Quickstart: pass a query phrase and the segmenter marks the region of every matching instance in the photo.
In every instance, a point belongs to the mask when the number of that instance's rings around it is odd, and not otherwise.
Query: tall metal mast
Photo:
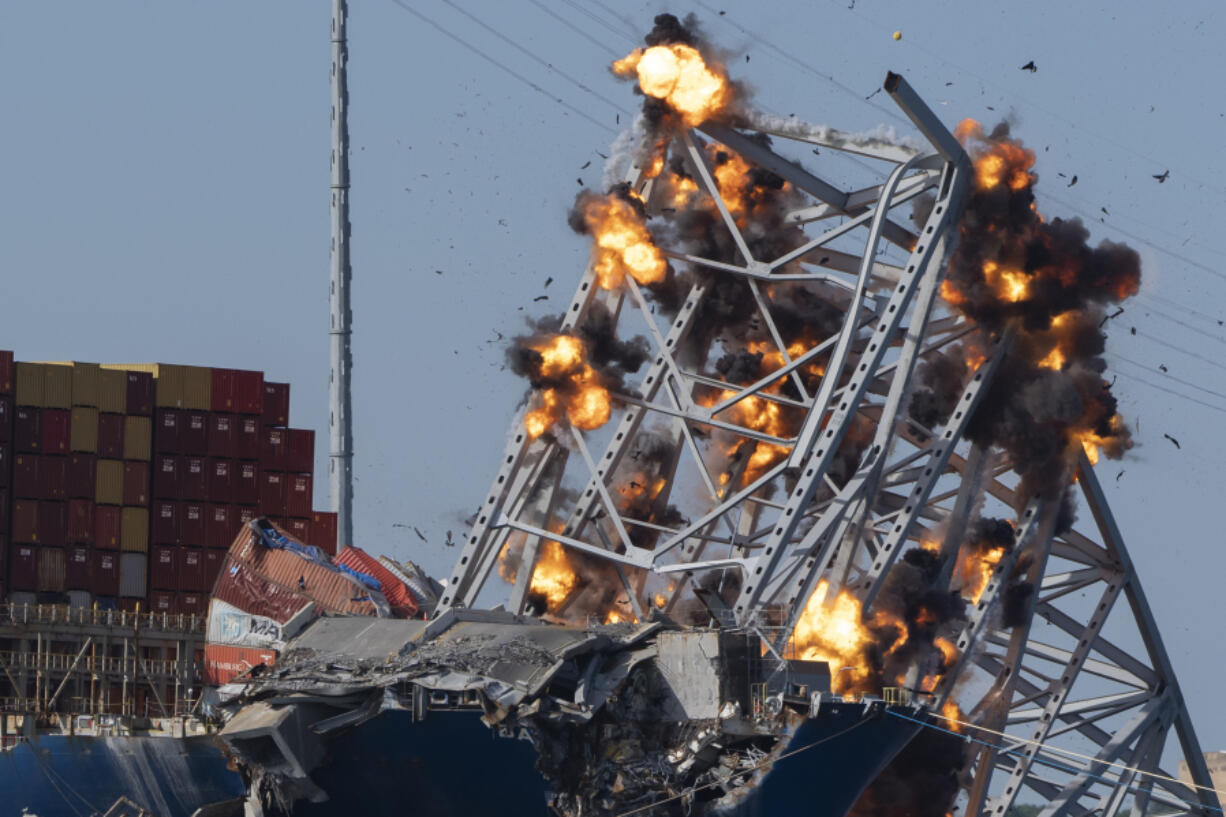
[[[338,545],[347,545],[353,542],[352,511],[352,413],[350,379],[352,365],[351,342],[352,315],[349,290],[351,279],[349,250],[350,230],[348,199],[349,195],[348,138],[347,118],[348,100],[346,71],[347,57],[346,28],[347,0],[333,0],[331,35],[332,51],[331,86],[332,103],[331,110],[332,145],[331,164],[330,399],[330,483],[332,507],[338,516]]]

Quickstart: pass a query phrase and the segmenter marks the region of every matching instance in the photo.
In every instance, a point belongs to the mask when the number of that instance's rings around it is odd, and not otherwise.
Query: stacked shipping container
[[[300,539],[336,553],[335,515],[312,511],[314,431],[289,428],[289,385],[265,382],[261,372],[162,364],[14,363],[12,353],[0,352],[0,597],[9,592],[15,600],[74,603],[203,614],[225,552],[242,524],[260,515],[271,517]]]

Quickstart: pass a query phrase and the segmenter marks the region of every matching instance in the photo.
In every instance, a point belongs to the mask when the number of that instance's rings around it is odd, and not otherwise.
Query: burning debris
[[[578,232],[592,235],[592,266],[600,286],[607,290],[621,286],[627,275],[644,286],[663,282],[668,270],[667,263],[655,244],[645,225],[645,212],[641,201],[625,185],[615,188],[609,195],[600,195],[587,191],[580,192],[570,221]]]

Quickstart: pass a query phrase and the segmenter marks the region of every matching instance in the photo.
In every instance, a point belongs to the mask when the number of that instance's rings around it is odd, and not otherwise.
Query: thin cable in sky
[[[593,36],[559,14],[546,6],[539,0],[528,0],[539,9],[607,53],[615,58],[619,58],[623,55],[610,47],[605,43]]]
[[[618,111],[629,116],[630,112],[619,104],[608,98],[567,74],[491,26],[479,18],[450,0],[441,1],[460,13],[485,30],[509,45],[548,70],[557,74],[579,89],[609,105]]]
[[[1120,376],[1132,381],[1140,383],[1167,394],[1202,406],[1224,414],[1226,414],[1226,408],[1203,401],[1198,398],[1187,395],[1154,383],[1126,372],[1119,372]]]
[[[393,4],[422,21],[455,42],[549,99],[575,113],[605,131],[616,134],[616,130],[601,122],[557,96],[552,94],[531,80],[515,71],[457,35],[446,29],[430,18],[422,14],[402,0],[390,0]]]
[[[1163,377],[1209,395],[1221,398],[1226,400],[1226,394],[1210,389],[1159,370],[1157,373]],[[1148,373],[1154,373],[1151,368],[1121,355],[1111,352],[1106,352],[1105,356],[1130,364]]]
[[[638,45],[638,39],[615,27],[607,21],[588,9],[584,8],[572,0],[562,0],[568,5],[588,17],[607,30],[633,45]]]
[[[1142,331],[1138,330],[1134,333],[1139,337],[1142,337],[1172,350],[1196,359],[1221,370],[1226,371],[1226,366],[1218,361],[1171,343],[1163,339],[1154,336]]]
[[[1175,324],[1185,330],[1195,333],[1215,342],[1226,345],[1226,339],[1223,338],[1211,332],[1188,325],[1186,320],[1169,315],[1149,305],[1143,305],[1138,308],[1145,310],[1148,314],[1152,314]]]

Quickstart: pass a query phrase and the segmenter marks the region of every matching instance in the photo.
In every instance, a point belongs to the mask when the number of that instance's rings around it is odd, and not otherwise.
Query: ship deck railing
[[[30,626],[47,625],[101,627],[161,632],[170,635],[203,635],[206,624],[206,617],[195,614],[180,614],[99,609],[88,607],[71,607],[66,605],[16,604],[0,605],[0,626],[9,625]]]
[[[11,671],[23,669],[47,671],[70,671],[93,673],[117,673],[130,672],[134,667],[143,673],[154,676],[174,676],[179,670],[183,662],[173,659],[160,659],[130,656],[79,655],[75,653],[58,653],[22,651],[0,651],[0,662]],[[196,662],[188,662],[189,666],[196,667]]]

